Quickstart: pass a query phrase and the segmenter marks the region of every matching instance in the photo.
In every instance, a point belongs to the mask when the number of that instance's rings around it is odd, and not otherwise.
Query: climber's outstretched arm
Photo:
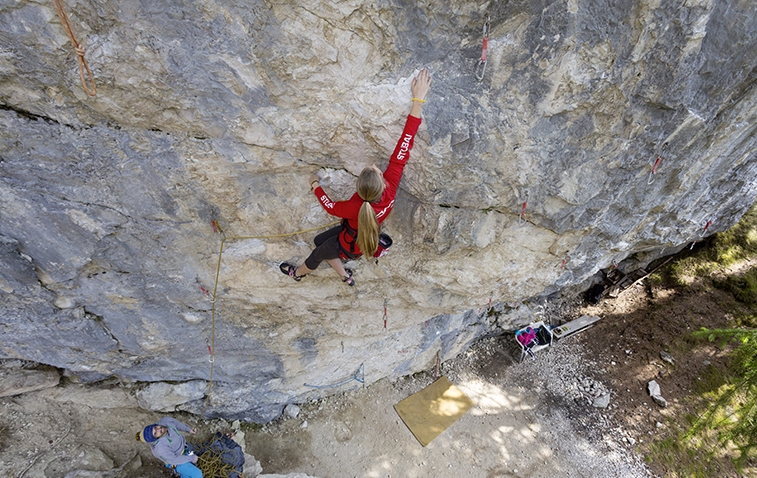
[[[420,119],[422,106],[426,96],[430,88],[431,81],[431,77],[427,69],[424,67],[412,81],[411,85],[412,99],[413,97],[410,115]]]

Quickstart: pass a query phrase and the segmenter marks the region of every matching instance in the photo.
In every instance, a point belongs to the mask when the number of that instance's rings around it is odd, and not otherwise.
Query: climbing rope
[[[287,237],[306,233],[337,225],[338,221],[326,225],[298,231],[287,233],[268,235],[246,236],[236,236],[226,237],[224,231],[216,220],[212,220],[211,225],[214,232],[222,235],[217,264],[214,285],[211,300],[211,333],[208,348],[210,367],[206,398],[202,414],[204,417],[209,403],[213,380],[215,345],[215,326],[216,306],[217,290],[219,281],[223,250],[226,243],[239,240],[264,239]]]
[[[488,43],[488,39],[490,28],[490,17],[487,13],[486,20],[483,25],[483,31],[482,52],[481,57],[476,67],[475,75],[478,80],[481,81],[483,80],[486,68],[487,62]]]
[[[198,456],[197,466],[202,472],[204,478],[228,478],[232,473],[236,473],[239,471],[231,464],[223,462],[221,451],[213,449],[209,449]]]
[[[85,48],[78,43],[70,23],[68,16],[65,11],[61,0],[51,0],[63,27],[72,44],[76,53],[79,67],[81,82],[84,89],[89,96],[96,96],[97,90],[94,78],[85,58]],[[91,90],[85,78],[85,69],[88,75],[91,85]]]
[[[385,298],[384,300],[383,307],[383,326],[385,330],[387,327],[387,311],[388,299]]]

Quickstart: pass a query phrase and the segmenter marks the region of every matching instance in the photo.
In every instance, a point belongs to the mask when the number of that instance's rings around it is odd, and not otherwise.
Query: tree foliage
[[[690,438],[708,430],[717,431],[719,442],[724,446],[734,446],[737,451],[736,465],[739,470],[757,451],[757,329],[702,329],[696,332],[694,336],[724,345],[735,342],[734,360],[731,375],[717,391],[711,392],[712,404],[697,418],[688,434]]]

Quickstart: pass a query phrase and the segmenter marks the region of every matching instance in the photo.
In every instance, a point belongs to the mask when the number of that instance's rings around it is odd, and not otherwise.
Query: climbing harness
[[[662,161],[662,156],[658,156],[653,165],[648,180],[648,185],[651,185],[654,181],[655,180],[654,176],[656,173]]]
[[[77,55],[78,64],[80,73],[81,83],[86,93],[90,96],[96,96],[97,90],[94,78],[85,58],[85,48],[80,46],[76,38],[67,15],[62,4],[61,0],[52,0],[53,5],[57,13],[63,27],[72,44]],[[91,86],[91,90],[85,78],[85,69],[88,75]]]
[[[525,223],[525,215],[527,207],[529,196],[529,192],[527,189],[525,192],[525,199],[523,203],[522,204],[520,213],[519,218],[519,225],[521,225]]]
[[[361,363],[360,365],[351,377],[336,383],[328,385],[315,385],[304,383],[305,386],[310,387],[316,389],[323,389],[336,388],[346,384],[354,380],[364,385],[365,381],[364,368],[364,363]]]
[[[483,25],[483,34],[482,51],[481,58],[478,63],[476,67],[475,75],[478,81],[482,81],[485,73],[487,62],[488,43],[488,39],[490,28],[490,17],[487,13],[486,20]]]
[[[224,247],[227,242],[242,240],[261,239],[268,239],[286,237],[302,234],[334,226],[340,222],[334,222],[325,225],[303,230],[287,233],[269,235],[247,236],[233,236],[227,237],[216,220],[212,220],[211,225],[215,233],[222,234],[215,276],[215,280],[211,300],[211,329],[210,340],[208,346],[210,367],[206,397],[202,413],[204,417],[209,403],[213,380],[214,364],[215,342],[215,329],[216,303],[217,291]]]

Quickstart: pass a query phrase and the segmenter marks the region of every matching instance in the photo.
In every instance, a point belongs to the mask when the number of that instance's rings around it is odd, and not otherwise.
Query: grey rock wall
[[[65,5],[97,82],[98,96],[88,97],[80,85],[74,52],[51,5],[23,0],[0,2],[0,298],[0,355],[59,366],[89,380],[115,374],[127,381],[212,383],[209,396],[179,406],[194,412],[263,422],[278,415],[284,405],[427,368],[464,350],[475,338],[528,321],[534,311],[528,300],[584,283],[601,269],[630,257],[650,258],[702,236],[726,229],[753,203],[757,194],[755,148],[757,17],[752,0],[548,1],[459,2],[345,1],[266,2],[258,1],[129,2],[73,1]],[[344,199],[353,191],[355,176],[366,164],[385,165],[410,107],[409,82],[418,68],[429,66],[435,78],[395,210],[385,227],[396,243],[381,262],[356,261],[356,288],[346,288],[326,265],[298,284],[280,274],[278,262],[306,258],[316,229],[332,222],[308,191],[307,174],[319,168],[330,191]],[[492,25],[484,81],[475,78],[486,15]]]

